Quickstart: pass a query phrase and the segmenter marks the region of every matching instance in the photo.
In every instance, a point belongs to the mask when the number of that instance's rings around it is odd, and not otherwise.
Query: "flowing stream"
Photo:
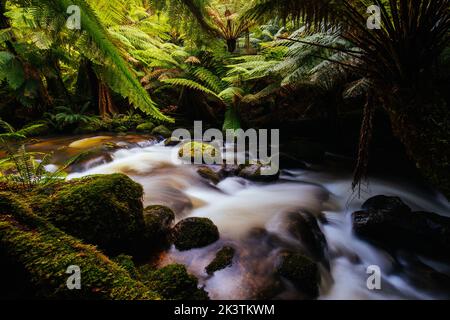
[[[395,259],[385,251],[355,237],[351,229],[351,213],[359,209],[367,198],[380,194],[398,196],[413,209],[445,214],[450,212],[450,205],[444,198],[416,185],[399,181],[371,178],[360,199],[351,192],[351,173],[324,168],[317,170],[283,170],[278,181],[271,183],[256,183],[237,177],[227,178],[215,186],[199,176],[194,166],[181,163],[177,158],[177,147],[165,147],[163,143],[148,141],[142,141],[130,148],[115,151],[110,162],[101,160],[87,162],[78,172],[71,173],[69,179],[92,174],[125,173],[145,188],[144,205],[161,204],[171,207],[179,220],[190,216],[210,218],[218,227],[221,239],[208,247],[181,252],[173,247],[162,255],[158,263],[162,265],[176,262],[186,265],[189,271],[198,277],[211,299],[254,299],[268,297],[279,299],[295,299],[301,297],[289,282],[277,280],[274,273],[278,253],[286,249],[301,248],[303,244],[287,232],[286,212],[297,210],[308,212],[317,217],[328,246],[329,269],[321,267],[320,299],[425,299],[448,298],[450,293],[437,285],[421,280],[420,270],[406,264],[399,268],[399,259]],[[208,277],[204,269],[223,245],[230,245],[237,249],[232,265]],[[382,271],[381,290],[368,290],[366,283],[368,276],[365,269],[370,265],[378,265]],[[419,260],[423,265],[450,276],[450,269],[448,265],[409,253]]]

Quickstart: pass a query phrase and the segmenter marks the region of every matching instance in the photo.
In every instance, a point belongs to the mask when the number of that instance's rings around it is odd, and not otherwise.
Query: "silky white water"
[[[166,147],[161,143],[114,152],[112,162],[97,165],[81,172],[70,174],[69,179],[92,174],[125,173],[144,187],[144,205],[161,204],[171,207],[175,212],[178,220],[190,216],[210,218],[218,227],[221,236],[219,241],[207,247],[181,252],[172,247],[162,258],[161,265],[177,262],[186,265],[189,271],[199,278],[200,285],[204,286],[211,299],[253,299],[264,297],[264,293],[280,286],[273,278],[277,255],[282,249],[300,247],[301,243],[287,232],[283,213],[300,209],[319,217],[323,215],[327,222],[319,224],[328,244],[330,272],[321,267],[320,299],[422,299],[445,298],[449,296],[448,292],[418,285],[395,267],[395,261],[389,254],[354,236],[351,229],[351,213],[359,209],[367,198],[380,194],[398,196],[414,210],[422,210],[444,214],[450,212],[449,203],[443,198],[425,191],[419,186],[371,178],[369,187],[363,190],[360,199],[352,193],[350,187],[351,175],[328,171],[290,170],[282,171],[279,181],[272,183],[257,183],[235,177],[225,179],[216,186],[209,183],[198,175],[194,166],[182,164],[177,158],[177,147]],[[232,266],[208,276],[204,269],[223,245],[230,245],[237,249]],[[381,290],[368,290],[366,283],[368,276],[366,270],[369,265],[378,265],[382,271]],[[283,280],[282,287],[271,297],[279,299],[297,299],[299,295],[290,283]],[[449,267],[420,257],[422,262],[442,272],[449,274]]]

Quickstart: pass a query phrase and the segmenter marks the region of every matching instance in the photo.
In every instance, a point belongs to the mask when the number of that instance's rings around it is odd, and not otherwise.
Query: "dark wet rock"
[[[220,182],[221,178],[220,174],[215,171],[211,168],[207,167],[200,167],[197,171],[198,174],[202,177],[210,181],[214,184],[218,184]]]
[[[161,136],[165,138],[169,138],[172,134],[171,130],[170,130],[166,127],[163,125],[161,125],[153,129],[151,133],[156,136]]]
[[[261,170],[264,166],[261,164],[250,164],[248,165],[247,165],[239,171],[239,177],[241,177],[250,180],[260,182],[272,182],[278,180],[279,176],[279,172],[278,170],[277,174],[271,175],[263,175],[261,174]]]
[[[322,163],[325,158],[325,151],[323,147],[316,143],[303,139],[299,139],[290,141],[284,144],[280,148],[280,152],[288,156],[291,161],[297,161],[302,162],[304,161],[312,163]]]
[[[176,248],[181,251],[188,250],[195,248],[200,248],[208,245],[213,243],[219,239],[219,233],[218,229],[210,219],[204,218],[192,217],[184,219],[177,223],[173,229],[173,237],[174,243]]]
[[[420,251],[421,253],[435,257],[450,258],[450,218],[444,217],[434,213],[424,212],[411,212],[411,210],[399,197],[377,196],[366,201],[362,206],[363,210],[352,213],[353,225],[353,230],[358,236],[363,237],[388,248],[403,248]]]
[[[282,253],[279,264],[277,268],[277,274],[291,281],[298,290],[305,295],[305,298],[316,298],[319,293],[319,287],[320,275],[317,264],[309,258],[299,253]]]
[[[141,278],[144,284],[159,294],[163,299],[170,300],[208,300],[208,293],[203,289],[198,287],[198,281],[196,277],[188,273],[184,265],[176,264],[171,264],[157,270],[152,270],[146,267],[140,269]]]
[[[229,164],[225,164],[222,166],[221,173],[222,175],[226,177],[237,176],[239,173],[241,169],[245,167],[245,165]]]
[[[327,269],[329,269],[328,248],[326,239],[320,228],[316,218],[312,214],[300,211],[298,212],[291,212],[287,214],[287,229],[290,234],[300,241],[306,250],[306,254],[316,261],[322,262]]]
[[[143,213],[146,231],[146,236],[150,243],[157,243],[158,241],[164,244],[168,242],[168,237],[170,234],[170,230],[173,223],[175,219],[175,215],[173,211],[169,208],[161,205],[153,205],[145,208]]]
[[[155,128],[155,124],[152,122],[147,122],[140,124],[136,127],[136,131],[141,132],[153,132],[151,131]]]
[[[167,139],[164,142],[165,146],[176,146],[181,143],[181,140],[176,137],[171,137]]]
[[[216,271],[221,270],[227,267],[232,265],[233,259],[235,253],[235,249],[234,248],[229,246],[225,246],[220,250],[217,253],[215,257],[211,263],[205,268],[206,272],[210,275],[214,273]]]

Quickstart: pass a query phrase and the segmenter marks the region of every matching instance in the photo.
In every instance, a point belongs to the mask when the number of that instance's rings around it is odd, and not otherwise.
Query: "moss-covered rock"
[[[146,238],[151,242],[155,244],[160,243],[162,246],[168,242],[170,233],[170,229],[175,219],[175,215],[173,211],[169,208],[165,206],[159,205],[153,205],[145,208],[144,211],[144,218],[146,230]]]
[[[304,294],[306,298],[316,298],[319,293],[318,283],[319,285],[320,276],[317,264],[307,257],[298,253],[284,253],[280,258],[280,262],[277,269],[277,273],[282,276],[291,281],[296,287],[299,290]]]
[[[149,289],[142,283],[131,278],[129,273],[122,267],[112,261],[93,246],[84,244],[77,239],[66,234],[44,219],[34,214],[31,209],[14,195],[10,193],[0,192],[0,255],[11,262],[21,270],[30,284],[30,295],[34,297],[54,299],[68,298],[79,299],[108,299],[133,300],[160,299],[160,295]],[[70,265],[79,266],[81,273],[81,290],[69,290],[66,284],[71,274],[65,273]],[[8,288],[2,287],[1,295],[8,296]]]
[[[181,140],[176,137],[170,137],[164,141],[165,146],[175,146],[181,143]]]
[[[142,132],[150,132],[155,128],[155,124],[152,122],[149,121],[138,125],[136,128],[137,131]]]
[[[206,218],[191,217],[182,220],[176,224],[174,228],[172,233],[175,246],[178,250],[190,250],[190,249],[203,247],[215,242],[219,239],[219,233],[218,229],[210,219]]]
[[[124,133],[130,130],[126,127],[124,126],[120,126],[115,128],[114,127],[113,131],[119,133]]]
[[[165,138],[169,138],[172,134],[172,133],[168,128],[163,125],[161,125],[153,129],[151,133],[154,135],[159,136],[161,136]]]
[[[141,269],[141,278],[143,282],[157,292],[163,299],[178,300],[208,300],[208,294],[204,289],[198,288],[198,281],[196,277],[188,273],[184,265],[176,264],[172,264],[157,270],[148,270],[148,267]]]
[[[178,155],[182,160],[191,161],[191,162],[197,159],[201,160],[203,163],[207,159],[212,159],[220,158],[220,151],[214,146],[210,144],[202,142],[196,141],[192,141],[186,143],[181,146],[178,152]]]
[[[79,179],[75,179],[65,183],[43,188],[37,188],[33,193],[31,200],[32,206],[36,213],[47,219],[62,230],[87,242],[96,245],[110,253],[133,252],[142,240],[145,230],[142,201],[143,191],[142,186],[136,183],[126,176],[121,174],[91,176]]]
[[[264,166],[262,164],[258,163],[259,164],[249,164],[241,168],[239,172],[239,176],[246,179],[254,181],[263,182],[269,182],[276,181],[279,177],[280,172],[278,171],[276,174],[272,175],[263,175],[261,170]]]
[[[214,184],[218,184],[220,182],[221,178],[220,174],[212,169],[208,167],[200,167],[197,171],[198,174],[202,177],[210,181]]]
[[[138,278],[138,272],[133,260],[133,257],[129,255],[121,254],[111,259],[113,261],[126,270],[134,280]]]
[[[226,246],[217,252],[217,253],[215,257],[211,263],[205,268],[206,272],[210,275],[212,274],[216,271],[221,270],[227,267],[232,265],[233,259],[235,253],[235,249],[232,247]]]

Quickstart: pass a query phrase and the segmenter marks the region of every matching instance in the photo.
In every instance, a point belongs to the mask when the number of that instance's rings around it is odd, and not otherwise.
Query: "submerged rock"
[[[212,274],[216,271],[221,270],[227,267],[232,265],[233,259],[235,253],[235,249],[232,247],[226,246],[217,252],[215,257],[211,263],[207,265],[205,269],[207,273],[207,274],[211,275]]]
[[[91,148],[96,147],[100,144],[101,144],[107,141],[110,141],[114,138],[110,136],[94,136],[96,137],[91,137],[75,141],[69,144],[69,148],[82,149],[87,149]]]
[[[154,135],[158,136],[158,135],[163,137],[165,138],[169,138],[172,134],[171,130],[170,130],[166,127],[163,125],[161,125],[153,129],[151,133]]]
[[[320,275],[317,264],[307,257],[298,253],[283,253],[280,258],[280,262],[277,269],[277,274],[287,279],[293,283],[298,290],[305,294],[306,298],[316,298],[319,294],[319,287]]]
[[[405,248],[419,251],[427,255],[438,257],[450,258],[450,218],[444,217],[434,213],[424,212],[412,212],[410,208],[397,197],[390,197],[381,195],[368,199],[363,205],[361,211],[354,212],[352,216],[354,232],[359,236],[373,241],[378,244],[392,248]]]
[[[64,231],[89,243],[97,245],[108,252],[133,252],[142,240],[145,233],[145,227],[142,201],[143,191],[142,186],[136,183],[126,176],[121,174],[113,174],[111,175],[99,175],[76,179],[50,187],[37,188],[33,193],[31,203],[35,212],[48,220]]]
[[[163,299],[176,300],[208,300],[208,293],[203,289],[198,287],[198,281],[196,277],[188,273],[184,265],[176,264],[172,264],[157,270],[148,270],[148,268],[141,268],[141,279],[146,285],[156,291]]]
[[[213,243],[219,239],[219,233],[218,229],[210,219],[206,218],[191,217],[184,219],[177,223],[173,229],[173,238],[175,246],[177,249],[182,251],[197,248],[203,247]]]

